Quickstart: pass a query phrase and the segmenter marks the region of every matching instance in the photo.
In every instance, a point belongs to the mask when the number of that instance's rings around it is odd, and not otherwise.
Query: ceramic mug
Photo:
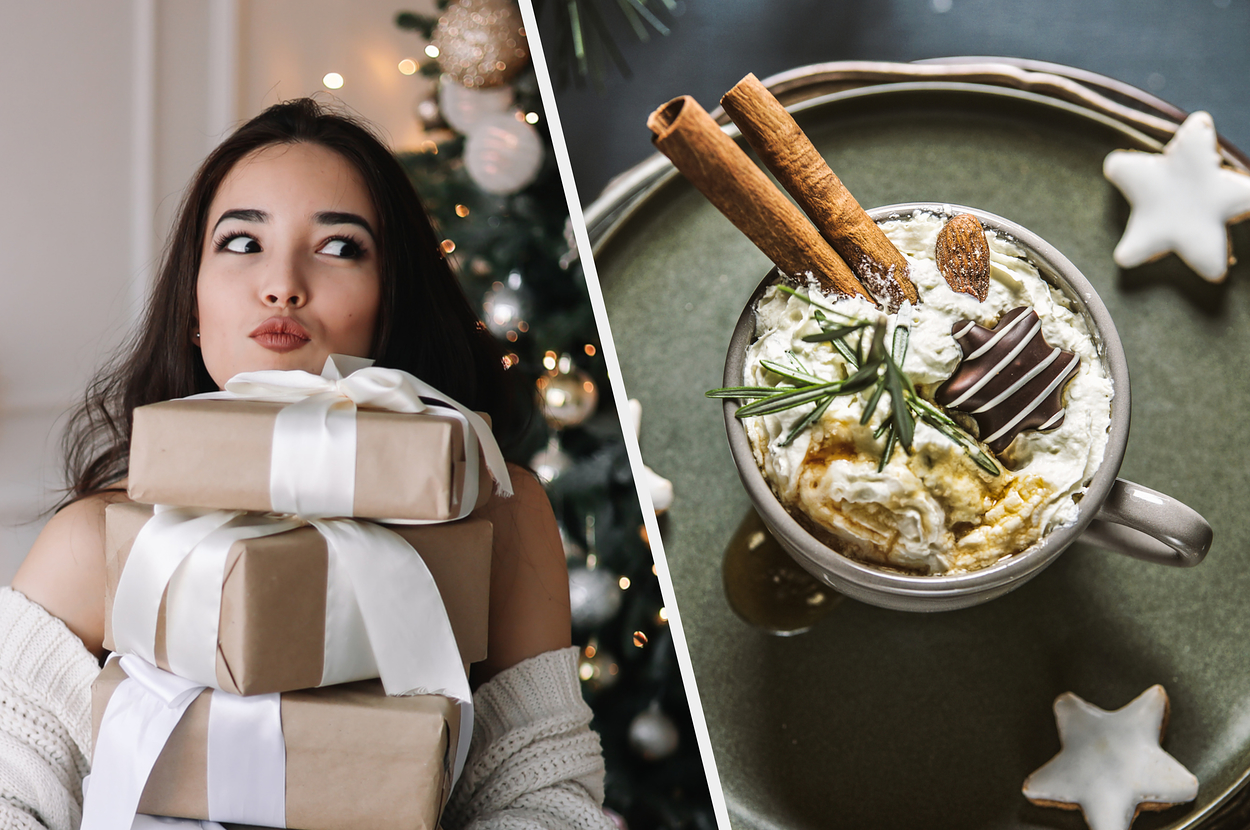
[[[726,399],[724,411],[729,443],[740,477],[759,514],[782,546],[807,570],[839,592],[864,602],[896,610],[933,611],[956,609],[983,603],[1009,592],[1036,575],[1077,539],[1151,562],[1182,566],[1198,565],[1212,544],[1212,528],[1196,511],[1173,498],[1117,477],[1129,437],[1130,399],[1127,363],[1112,318],[1091,285],[1071,262],[1041,238],[1013,222],[981,210],[944,204],[910,203],[880,207],[867,211],[874,220],[908,217],[917,212],[950,215],[972,213],[983,225],[1015,240],[1045,280],[1060,290],[1086,321],[1113,387],[1109,432],[1104,459],[1079,502],[1077,519],[1052,530],[1033,546],[985,568],[965,574],[921,576],[889,571],[849,558],[829,548],[803,528],[778,501],[757,466],[744,427],[734,414],[741,401]],[[735,328],[726,360],[724,386],[742,385],[746,349],[754,339],[756,305],[766,288],[776,281],[775,270],[763,280],[750,299]]]

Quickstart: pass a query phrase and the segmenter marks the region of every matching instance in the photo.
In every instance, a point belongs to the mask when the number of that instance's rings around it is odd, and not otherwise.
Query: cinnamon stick
[[[791,115],[769,90],[751,73],[721,98],[721,103],[748,142],[782,185],[810,217],[825,238],[852,269],[861,283],[893,311],[905,300],[919,304],[919,294],[909,278],[907,260],[890,241],[833,172]]]
[[[854,273],[797,207],[772,183],[764,173],[691,96],[683,96],[672,100],[649,115],[647,125],[653,132],[653,142],[696,187],[783,272],[792,276],[813,275],[826,291],[872,298],[856,278]]]

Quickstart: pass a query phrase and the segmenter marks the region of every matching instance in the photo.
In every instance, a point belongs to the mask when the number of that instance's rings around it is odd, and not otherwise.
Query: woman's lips
[[[249,336],[261,346],[272,351],[282,353],[289,352],[299,348],[311,340],[310,336],[304,328],[292,319],[283,317],[274,317],[267,320],[251,332]]]

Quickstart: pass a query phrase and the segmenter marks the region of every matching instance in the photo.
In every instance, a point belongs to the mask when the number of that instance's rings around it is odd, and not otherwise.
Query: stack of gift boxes
[[[466,709],[451,697],[394,689],[377,679],[382,658],[367,653],[329,654],[327,640],[354,642],[355,651],[368,651],[378,632],[364,603],[391,589],[384,577],[370,595],[342,597],[355,591],[320,524],[273,512],[272,487],[276,417],[289,404],[263,401],[185,399],[135,410],[128,493],[135,502],[110,505],[106,513],[106,650],[141,656],[176,675],[181,640],[171,632],[189,612],[178,606],[217,600],[217,586],[187,585],[188,575],[130,573],[130,586],[164,579],[150,644],[138,642],[114,607],[127,567],[152,570],[165,554],[130,557],[148,523],[177,516],[153,505],[187,505],[182,522],[226,510],[219,519],[252,525],[277,524],[273,535],[236,534],[209,574],[221,573],[213,678],[194,678],[205,685],[174,727],[142,787],[138,813],[245,823],[276,823],[236,805],[225,816],[211,806],[231,801],[210,793],[210,717],[215,696],[280,695],[281,741],[285,746],[284,826],[307,830],[436,828],[451,782]],[[438,590],[453,639],[459,671],[486,657],[492,533],[491,522],[468,513],[491,497],[492,479],[476,441],[492,442],[489,435],[465,435],[472,426],[450,409],[435,406],[415,414],[362,409],[355,413],[355,481],[349,491],[354,521],[376,521],[399,535],[421,560]],[[111,659],[93,686],[93,719],[97,736],[111,698],[126,678],[126,660]],[[398,642],[441,636],[436,625],[428,632],[399,632]],[[198,551],[170,553],[184,572]],[[400,609],[416,597],[382,597]],[[371,551],[352,551],[368,569]],[[98,740],[93,787],[101,778]],[[165,535],[156,545],[177,545],[177,535]],[[248,746],[231,750],[246,760]],[[200,628],[214,629],[211,617]]]

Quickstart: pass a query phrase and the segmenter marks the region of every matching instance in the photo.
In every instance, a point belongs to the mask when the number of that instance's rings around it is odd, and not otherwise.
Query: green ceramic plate
[[[1154,683],[1165,684],[1173,704],[1165,747],[1200,778],[1196,803],[1138,817],[1136,828],[1189,827],[1206,822],[1246,778],[1250,765],[1250,524],[1246,504],[1250,448],[1244,430],[1250,386],[1243,364],[1250,351],[1250,268],[1236,267],[1222,286],[1207,285],[1174,257],[1122,273],[1110,256],[1127,220],[1127,204],[1101,174],[1103,157],[1114,148],[1159,149],[1159,143],[1104,116],[1033,94],[975,85],[927,83],[889,85],[830,95],[801,104],[795,117],[864,206],[930,199],[980,207],[1028,226],[1064,252],[1096,286],[1115,318],[1129,358],[1134,402],[1132,433],[1122,475],[1178,497],[1204,514],[1215,528],[1215,546],[1200,568],[1178,571],[1078,545],[1017,592],[975,609],[931,615],[892,612],[846,600],[807,634],[781,639],[746,624],[729,609],[722,587],[721,564],[726,545],[750,509],[725,444],[720,402],[703,399],[702,391],[720,385],[726,345],[743,303],[771,264],[681,177],[663,175],[664,162],[650,162],[644,187],[626,202],[591,208],[600,218],[596,260],[627,390],[643,403],[642,451],[648,465],[674,481],[677,502],[661,523],[664,544],[723,788],[736,828],[916,827],[933,828],[1083,828],[1080,814],[1031,806],[1019,793],[1023,779],[1060,749],[1050,704],[1067,689],[1105,708],[1117,708]],[[1234,250],[1250,261],[1250,234],[1234,229]]]

